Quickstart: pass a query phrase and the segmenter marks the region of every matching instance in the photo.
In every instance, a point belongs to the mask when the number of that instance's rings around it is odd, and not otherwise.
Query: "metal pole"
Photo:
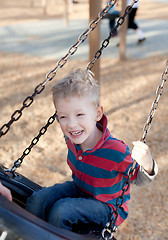
[[[67,28],[69,21],[69,5],[68,0],[64,0],[64,24]]]
[[[74,6],[72,5],[74,5],[72,0],[69,0],[69,11],[72,12],[74,11]]]
[[[29,6],[34,7],[34,0],[31,0],[31,5]]]
[[[89,60],[91,61],[93,58],[95,53],[100,47],[100,26],[99,24],[91,34],[90,33],[89,40]],[[89,0],[89,22],[93,21],[97,16],[98,14],[101,10],[101,0]],[[99,59],[95,62],[94,66],[92,70],[95,75],[95,78],[99,83],[100,79],[100,61]]]
[[[42,0],[42,2],[43,14],[46,15],[47,1],[48,0]]]
[[[127,16],[124,22],[121,26],[120,35],[120,60],[122,61],[126,60],[126,42],[127,26]],[[123,15],[127,5],[127,0],[122,0],[122,8],[121,15]]]

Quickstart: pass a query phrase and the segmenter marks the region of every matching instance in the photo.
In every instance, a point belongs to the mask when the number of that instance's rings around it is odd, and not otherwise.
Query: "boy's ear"
[[[97,114],[96,121],[100,121],[103,115],[103,108],[100,104],[97,108]]]
[[[57,114],[57,110],[55,113],[57,122],[59,123],[59,119]]]

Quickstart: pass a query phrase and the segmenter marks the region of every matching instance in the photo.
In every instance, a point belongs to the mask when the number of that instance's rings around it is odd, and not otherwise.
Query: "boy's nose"
[[[77,123],[75,119],[73,118],[71,119],[69,119],[68,123],[68,127],[71,131],[72,130],[77,126]]]

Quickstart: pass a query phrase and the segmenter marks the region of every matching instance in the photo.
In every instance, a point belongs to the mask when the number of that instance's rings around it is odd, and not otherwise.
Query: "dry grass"
[[[141,138],[142,134],[142,129],[146,121],[153,100],[155,96],[155,89],[160,83],[160,77],[162,72],[165,68],[166,56],[155,56],[157,57],[146,59],[130,59],[122,63],[112,59],[101,59],[101,101],[109,120],[109,128],[112,134],[116,137],[123,140],[132,148],[132,141]],[[121,240],[129,239],[131,240],[138,239],[148,240],[167,239],[168,220],[167,213],[167,178],[168,170],[167,166],[168,152],[168,138],[167,115],[168,111],[167,96],[167,87],[166,82],[164,93],[160,100],[158,110],[152,124],[152,128],[148,136],[148,143],[151,148],[152,153],[158,164],[159,168],[159,173],[154,183],[149,186],[132,188],[132,199],[129,205],[130,210],[128,219],[118,230],[117,237]],[[46,73],[55,66],[56,60],[48,60],[36,57],[29,57],[25,55],[0,53],[0,108],[1,116],[0,123],[1,125],[9,121],[11,115],[15,110],[20,108],[25,97],[32,94],[36,85],[44,80]],[[77,65],[83,67],[87,65],[84,60],[78,61],[72,60],[64,67],[64,71],[59,71],[55,80],[47,85],[45,91],[36,97],[35,101],[30,108],[24,110],[22,118],[17,122],[13,124],[8,134],[2,137],[1,142],[0,158],[2,163],[9,167],[11,167],[13,161],[19,157],[50,116],[54,113],[54,109],[51,96],[51,89],[54,82],[61,78]],[[66,148],[62,134],[57,123],[55,123],[48,130],[37,145],[32,151],[30,155],[26,157],[19,172],[38,183],[47,186],[70,179],[70,171],[66,164]],[[52,1],[47,10],[47,16],[43,16],[40,1],[36,1],[36,6],[32,9],[30,6],[31,1],[1,1],[0,18],[1,25],[7,25],[14,24],[19,21],[30,21],[46,19],[55,16],[55,12]],[[167,18],[167,14],[165,4],[153,3],[146,3],[142,0],[143,10],[143,18]],[[85,3],[75,6],[74,12],[69,16],[75,18],[83,13],[83,17],[86,17],[83,10],[89,6]],[[60,15],[63,8],[60,3]],[[36,9],[35,13],[32,11]]]

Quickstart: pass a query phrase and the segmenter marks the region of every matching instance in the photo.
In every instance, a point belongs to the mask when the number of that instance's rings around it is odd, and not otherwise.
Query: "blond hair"
[[[92,105],[93,103],[96,107],[99,106],[99,85],[98,85],[93,77],[93,73],[91,71],[79,69],[76,69],[76,70],[72,72],[66,77],[59,81],[54,85],[52,90],[54,103],[55,104],[57,100],[69,97],[76,96],[80,97],[81,96],[86,96],[90,98]]]

